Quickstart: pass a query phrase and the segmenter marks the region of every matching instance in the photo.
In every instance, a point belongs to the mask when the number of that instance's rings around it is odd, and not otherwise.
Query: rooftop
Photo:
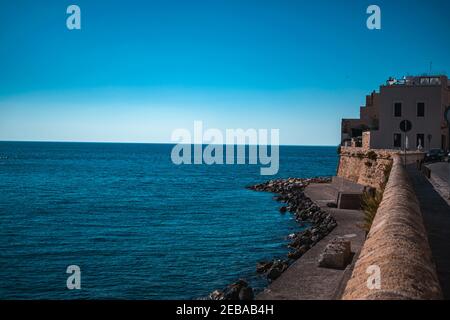
[[[388,87],[393,86],[440,86],[444,83],[447,86],[447,76],[443,75],[429,75],[425,76],[405,76],[400,79],[398,79],[391,77],[386,81],[386,85],[384,85]]]

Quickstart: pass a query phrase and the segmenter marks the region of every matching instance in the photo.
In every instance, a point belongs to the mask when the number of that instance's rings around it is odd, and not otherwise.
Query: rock
[[[292,248],[295,249],[299,247],[302,243],[300,240],[301,239],[296,238],[298,239],[296,239],[289,244],[288,243],[288,248]]]
[[[271,281],[272,281],[278,278],[288,267],[288,266],[287,262],[279,260],[275,260],[273,263],[273,264],[267,273],[267,278]]]
[[[277,268],[271,267],[267,274],[267,278],[272,281],[276,279],[282,274],[281,270]]]
[[[310,248],[310,246],[308,245],[302,245],[298,250],[303,253],[306,253]]]
[[[292,252],[289,252],[287,256],[288,256],[289,259],[291,259],[295,260],[299,258],[303,255],[304,252],[303,252],[299,250],[296,250]]]
[[[241,288],[231,285],[224,291],[224,299],[227,300],[239,300],[239,293]]]
[[[336,227],[336,223],[334,223],[330,222],[327,226],[328,233],[329,232],[330,232]]]
[[[243,287],[247,287],[248,285],[247,281],[243,280],[244,279],[239,279],[238,281],[233,284],[234,285]]]
[[[239,300],[239,296],[242,289],[248,287],[248,283],[244,280],[241,279],[236,282],[229,285],[224,291],[223,295],[225,300]]]
[[[299,244],[304,245],[308,245],[312,244],[311,235],[306,235],[302,236],[299,240]]]
[[[254,298],[254,293],[252,288],[250,287],[244,287],[240,290],[239,295],[239,300],[253,300]]]
[[[263,262],[258,262],[256,268],[257,273],[264,273],[266,272],[272,267],[273,263],[272,261],[267,262],[265,261],[261,261]]]
[[[208,298],[211,300],[223,300],[224,298],[223,292],[219,290],[215,290],[211,293],[210,293]]]
[[[330,241],[327,245],[322,253],[319,258],[319,266],[322,267],[336,269],[343,269],[350,263],[351,257],[351,245],[350,240],[338,237]]]
[[[250,300],[254,299],[254,295],[253,290],[248,284],[245,280],[241,279],[229,285],[222,291],[216,290],[209,294],[208,298],[211,300]]]
[[[280,213],[286,213],[287,209],[288,208],[284,206],[279,209]]]

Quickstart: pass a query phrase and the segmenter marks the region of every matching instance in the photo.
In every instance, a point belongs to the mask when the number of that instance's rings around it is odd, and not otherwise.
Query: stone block
[[[343,238],[337,237],[330,241],[326,246],[319,258],[319,265],[320,267],[336,269],[344,269],[350,263],[351,259],[351,244],[350,240]]]
[[[339,192],[338,197],[338,201],[337,205],[339,209],[360,210],[361,208],[362,197],[362,193],[360,192]]]

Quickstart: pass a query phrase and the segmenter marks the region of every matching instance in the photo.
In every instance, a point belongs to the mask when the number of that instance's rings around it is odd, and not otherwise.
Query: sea
[[[0,142],[0,299],[198,299],[239,279],[246,279],[256,291],[263,289],[267,284],[263,276],[256,274],[255,269],[257,261],[285,258],[287,253],[287,235],[300,229],[291,214],[279,214],[280,204],[272,199],[273,194],[248,190],[247,186],[278,178],[328,176],[335,175],[338,159],[336,147],[292,146],[281,146],[279,152],[279,172],[273,176],[260,176],[260,166],[247,164],[235,165],[175,165],[171,159],[172,144],[38,142]],[[80,289],[68,289],[67,282],[72,273],[67,273],[69,266],[78,266]]]

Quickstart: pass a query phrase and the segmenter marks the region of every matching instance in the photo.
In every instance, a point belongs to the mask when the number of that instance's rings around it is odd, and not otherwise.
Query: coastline
[[[279,210],[281,214],[289,213],[294,215],[296,221],[303,230],[287,235],[290,242],[287,247],[290,249],[285,259],[273,259],[269,261],[261,261],[256,264],[256,273],[263,275],[267,279],[268,284],[262,291],[257,293],[257,297],[260,295],[299,259],[335,229],[337,223],[331,214],[308,197],[305,193],[305,189],[311,184],[328,184],[332,181],[330,177],[317,177],[315,178],[292,178],[272,180],[259,184],[246,187],[248,189],[260,192],[270,192],[275,194],[273,199],[284,204]],[[220,290],[215,290],[209,294],[208,299],[213,300],[250,300],[254,299],[254,291],[245,280],[241,279]]]
[[[334,217],[337,222],[337,226],[327,235],[299,259],[294,262],[280,277],[273,282],[262,292],[256,296],[256,300],[333,300],[340,299],[342,295],[348,280],[351,276],[353,269],[365,241],[365,232],[360,226],[363,221],[363,213],[359,210],[351,210],[334,208],[328,206],[330,199],[334,199],[339,189],[334,183],[329,183],[325,184],[311,184],[305,188],[305,194],[324,210],[328,212]],[[319,261],[323,253],[331,242],[337,238],[344,239],[351,241],[351,255],[347,265],[343,268],[337,268],[323,267],[319,265]]]

